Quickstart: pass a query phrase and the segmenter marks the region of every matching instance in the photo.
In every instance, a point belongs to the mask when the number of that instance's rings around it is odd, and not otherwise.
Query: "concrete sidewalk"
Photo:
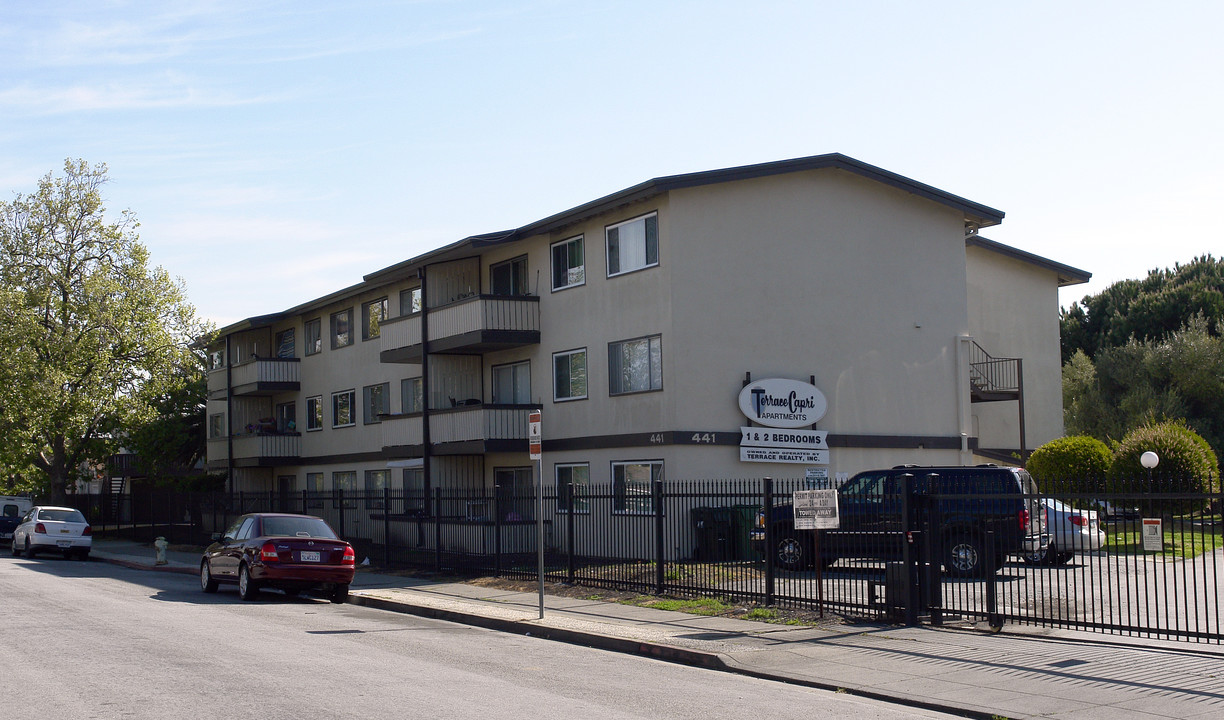
[[[539,595],[458,583],[445,583],[360,571],[351,591],[349,603],[651,657],[752,676],[834,690],[972,717],[1041,718],[1224,718],[1224,647],[1012,626],[997,635],[974,630],[868,624],[794,627],[637,607],[598,600],[599,589],[592,589],[588,599],[546,595],[544,618],[539,619]],[[141,544],[95,538],[93,556],[137,568],[155,569],[153,549]],[[196,575],[199,561],[197,554],[170,552],[163,570]]]

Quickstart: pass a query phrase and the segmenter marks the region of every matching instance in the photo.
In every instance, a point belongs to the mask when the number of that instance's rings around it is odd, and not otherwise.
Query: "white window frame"
[[[307,432],[320,431],[324,428],[324,414],[321,395],[311,396],[306,398],[306,428]]]
[[[318,496],[326,492],[324,485],[325,472],[308,472],[305,474],[306,506],[309,508],[319,508],[323,507],[323,502]]]
[[[605,227],[605,255],[608,278],[641,270],[659,265],[659,249],[658,216],[657,212],[653,212]],[[650,232],[652,225],[654,230],[653,247],[651,241]],[[633,234],[629,237],[621,237],[628,234],[631,229]],[[640,232],[633,226],[641,224]],[[616,248],[614,260],[614,244]]]
[[[338,509],[343,505],[344,508],[355,508],[356,504],[354,500],[347,498],[341,503],[339,497],[339,491],[343,490],[345,493],[357,494],[357,471],[332,471],[333,507]]]
[[[585,256],[584,235],[580,235],[551,244],[550,248],[551,274],[551,288],[553,292],[585,285]],[[578,253],[581,257],[580,263],[576,265],[571,264],[573,254],[571,249],[575,245],[578,249]],[[563,284],[558,284],[558,272],[562,270],[565,274],[565,280]],[[558,257],[559,250],[564,256],[564,266],[559,268]]]
[[[336,392],[332,393],[332,428],[350,427],[356,425],[356,393],[354,388],[349,390]],[[348,422],[339,422],[340,418],[340,407],[339,400],[343,397],[348,397]]]
[[[656,479],[663,480],[664,460],[654,460],[612,461],[611,469],[614,515],[654,515],[652,482]],[[631,468],[647,468],[649,479],[643,480],[638,476],[629,481],[626,477]],[[643,502],[643,493],[636,493],[631,497],[627,492],[630,481],[636,487],[640,487],[644,481],[646,489]],[[640,475],[642,470],[635,470],[634,475]]]
[[[616,396],[649,392],[663,391],[663,366],[661,334],[657,334],[608,343],[608,384],[610,396]],[[636,378],[630,378],[629,388],[623,387],[626,368],[631,366],[631,358],[626,358],[626,346],[645,342],[646,350],[647,375],[644,388],[632,381]]]
[[[399,291],[399,316],[405,316],[419,313],[422,309],[422,297],[420,286]]]
[[[491,369],[492,403],[506,405],[525,405],[531,403],[531,385],[530,360],[495,365]],[[511,402],[503,402],[506,398],[498,381],[499,371],[509,370],[511,374],[510,385]],[[520,378],[525,376],[526,382],[526,398],[519,398],[520,386]],[[525,375],[520,376],[520,372]]]
[[[384,489],[389,488],[391,480],[391,471],[387,469],[364,470],[364,484],[366,499],[366,507],[370,509],[385,509],[386,505],[383,495]]]
[[[226,429],[225,412],[221,413],[214,413],[209,416],[209,438],[221,438],[226,437]]]
[[[274,340],[276,357],[282,359],[296,358],[296,329],[291,327],[276,333]]]
[[[522,255],[504,261],[495,263],[489,266],[489,283],[490,293],[502,297],[517,297],[530,295],[530,286],[528,259],[528,255]],[[496,285],[496,275],[504,269],[509,269],[508,281],[510,286],[507,292],[498,292]]]
[[[574,514],[590,514],[590,466],[588,462],[558,464],[554,466],[554,478],[556,487],[557,513],[565,514],[569,512],[567,500],[568,494],[567,483],[562,480],[563,471],[567,471],[575,487],[574,502]],[[584,477],[580,483],[574,477],[575,470],[583,470]]]
[[[586,347],[553,353],[552,372],[553,398],[554,402],[566,402],[587,399],[590,385],[589,366],[589,357]],[[573,358],[576,354],[582,356],[584,383],[581,394],[567,394],[563,395],[558,376],[558,363],[564,359],[566,363],[566,375],[569,380],[569,387],[564,390],[568,393],[573,391]]]

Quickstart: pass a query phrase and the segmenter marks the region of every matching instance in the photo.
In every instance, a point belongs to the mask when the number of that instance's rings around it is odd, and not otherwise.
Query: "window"
[[[527,285],[527,257],[523,256],[518,258],[490,266],[491,277],[490,286],[493,295],[512,296],[530,294]]]
[[[276,404],[275,410],[276,428],[278,433],[295,433],[297,429],[296,424],[296,402]]]
[[[333,410],[333,420],[332,427],[342,427],[355,425],[354,413],[355,397],[355,390],[348,390],[332,394]]]
[[[421,291],[420,287],[410,289],[401,291],[399,295],[399,315],[402,316],[418,313],[422,310]]]
[[[386,297],[362,304],[362,336],[363,340],[378,338],[382,322],[387,318],[388,302]]]
[[[607,227],[606,232],[607,262],[607,277],[658,265],[658,241],[657,214],[652,214]]]
[[[554,378],[554,401],[583,399],[587,397],[587,353],[585,348],[576,350],[553,354]]]
[[[653,336],[609,344],[609,393],[613,395],[660,390],[662,386],[661,336]]]
[[[332,473],[333,487],[333,507],[338,508],[342,506],[346,508],[351,508],[356,507],[355,502],[345,499],[342,504],[341,499],[341,494],[346,494],[350,495],[356,492],[357,474],[355,471],[337,471]]]
[[[532,467],[515,467],[513,468],[494,468],[494,479],[496,487],[498,509],[502,520],[512,522],[532,519],[535,499],[535,494],[532,481],[533,471]]]
[[[493,377],[493,404],[529,404],[531,400],[529,362],[522,362],[513,364],[494,366],[492,371]]]
[[[353,340],[351,325],[352,313],[351,308],[331,315],[331,345],[332,349],[348,346],[352,344]]]
[[[381,469],[365,471],[365,481],[366,507],[373,509],[385,509],[385,502],[384,491],[389,488],[390,470]]]
[[[219,349],[210,352],[209,359],[209,369],[214,370],[219,369],[224,367],[225,354],[223,350]]]
[[[323,409],[321,396],[308,397],[306,401],[307,419],[307,431],[315,431],[323,429]]]
[[[571,483],[573,490],[573,508],[575,513],[590,513],[590,501],[588,496],[589,480],[589,465],[585,463],[559,465],[555,466],[555,472],[557,491],[557,512],[569,512],[571,498],[570,493]]]
[[[226,433],[225,413],[214,414],[209,416],[209,438],[218,438],[225,437]]]
[[[275,337],[276,353],[277,358],[295,358],[295,328],[290,328],[281,332],[277,333]]]
[[[579,236],[551,245],[552,267],[552,287],[553,291],[585,284],[584,237]]]
[[[424,468],[406,468],[403,472],[404,512],[408,514],[427,514],[429,499],[429,490],[425,483]]]
[[[320,508],[324,506],[321,497],[325,491],[324,484],[324,473],[320,472],[306,473],[305,479],[306,501],[307,508]]]
[[[417,377],[413,378],[406,378],[401,381],[401,412],[405,414],[423,412],[423,391],[422,378]]]
[[[389,414],[389,383],[384,383],[363,388],[363,397],[364,409],[363,420],[364,424],[369,424],[381,422],[379,414]]]
[[[322,345],[321,336],[321,318],[316,318],[305,322],[305,355],[312,355],[321,352]]]
[[[652,498],[652,482],[663,480],[663,461],[642,461],[638,462],[612,462],[613,490],[613,513],[636,514],[650,514],[654,513]]]

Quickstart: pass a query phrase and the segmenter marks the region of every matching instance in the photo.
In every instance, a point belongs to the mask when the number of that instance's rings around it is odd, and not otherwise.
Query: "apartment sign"
[[[827,412],[827,400],[818,388],[809,383],[787,379],[765,379],[748,384],[739,392],[738,403],[741,411],[750,421],[772,428],[798,428],[807,427],[819,421]]]
[[[528,427],[529,451],[529,459],[534,460],[540,460],[542,457],[542,431],[541,412],[534,411],[529,414]]]
[[[741,427],[740,460],[744,462],[760,462],[826,465],[830,463],[826,431],[804,430],[785,430],[755,427]]]

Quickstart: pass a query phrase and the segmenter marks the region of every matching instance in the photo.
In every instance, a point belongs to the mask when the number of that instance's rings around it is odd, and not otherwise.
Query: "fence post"
[[[344,488],[337,488],[337,497],[339,508],[339,525],[338,532],[341,537],[345,537],[345,511]]]
[[[943,626],[942,602],[942,589],[940,569],[942,556],[938,530],[939,525],[938,512],[939,502],[938,497],[933,497],[940,491],[938,474],[932,473],[927,475],[925,492],[919,510],[922,514],[924,560],[923,583],[925,587],[923,602],[930,615],[930,621],[933,626]]]
[[[391,561],[391,550],[390,517],[391,513],[390,494],[389,487],[384,486],[383,491],[384,498],[383,503],[384,516],[383,520],[384,544],[384,567],[390,567]]]
[[[502,516],[500,504],[501,494],[499,485],[495,483],[493,488],[494,492],[492,503],[494,518],[494,577],[500,577],[501,571],[501,560]],[[542,517],[537,521],[542,522]]]
[[[763,480],[763,508],[765,543],[764,551],[765,577],[764,604],[768,607],[775,605],[775,588],[774,557],[776,539],[773,518],[774,496],[773,479],[766,476]]]
[[[655,575],[655,595],[663,595],[665,578],[664,567],[664,512],[662,480],[654,480],[652,484],[652,502],[654,511],[655,557],[656,562]]]
[[[911,498],[914,476],[908,472],[898,475],[900,499],[902,557],[905,585],[905,623],[911,626],[917,624],[916,559],[912,550],[912,542],[914,530],[911,521]]]
[[[308,493],[308,489],[303,489],[302,494],[302,514],[308,514]]]
[[[1001,615],[998,611],[997,596],[998,568],[996,562],[996,546],[994,530],[989,530],[985,533],[986,565],[986,596],[988,624],[993,631],[1001,630],[1003,623]]]
[[[572,480],[568,484],[568,502],[566,523],[567,541],[567,583],[571,585],[575,583],[575,552],[574,548],[575,532],[575,521],[574,517],[575,509],[575,485]]]
[[[435,487],[435,496],[434,516],[435,524],[435,571],[441,572],[442,568],[442,532],[441,528],[442,512],[442,491],[441,487]]]

